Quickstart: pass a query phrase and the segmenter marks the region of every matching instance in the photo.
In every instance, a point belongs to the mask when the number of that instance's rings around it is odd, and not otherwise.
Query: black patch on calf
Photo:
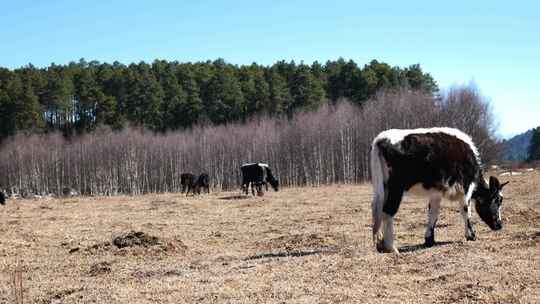
[[[387,190],[388,192],[385,203],[383,206],[383,212],[389,215],[394,216],[398,210],[403,196],[404,190],[402,186],[396,178],[390,177],[387,184]]]

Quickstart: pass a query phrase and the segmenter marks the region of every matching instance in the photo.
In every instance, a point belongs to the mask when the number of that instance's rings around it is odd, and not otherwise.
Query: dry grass
[[[475,223],[479,239],[476,243],[464,241],[462,220],[455,203],[444,202],[436,238],[442,244],[430,249],[421,248],[426,218],[426,201],[407,197],[397,217],[397,240],[401,255],[375,253],[371,243],[370,224],[371,186],[365,185],[287,189],[261,197],[243,197],[236,193],[217,193],[207,196],[187,198],[180,194],[150,195],[133,197],[91,198],[10,201],[0,209],[0,303],[14,303],[19,300],[13,282],[17,272],[22,274],[22,292],[25,303],[300,303],[376,303],[536,303],[540,302],[540,203],[539,197],[540,176],[537,172],[503,178],[512,180],[505,193],[505,229],[493,233],[482,223]],[[130,231],[145,232],[129,235],[130,243],[121,249],[116,246],[118,236],[124,244]]]

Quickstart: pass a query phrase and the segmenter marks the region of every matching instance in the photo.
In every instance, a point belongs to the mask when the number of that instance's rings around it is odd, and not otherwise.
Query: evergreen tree
[[[94,128],[96,121],[96,108],[98,103],[106,96],[97,88],[97,84],[93,77],[89,69],[81,69],[74,77],[75,98],[77,102],[75,111],[77,119],[75,123],[75,128],[80,132],[92,130]]]
[[[216,73],[208,83],[206,95],[204,100],[206,113],[207,117],[214,123],[218,124],[240,119],[244,108],[244,97],[238,80],[235,76],[233,68],[229,65],[227,65],[219,61],[214,63],[216,67]]]
[[[308,66],[302,64],[297,67],[292,83],[291,92],[293,99],[292,107],[287,110],[289,114],[299,109],[316,109],[317,107],[325,102],[325,93],[320,81],[313,76]]]
[[[150,70],[150,68],[146,63],[141,63],[137,65],[130,65],[128,75],[128,87],[126,108],[129,121],[134,124],[139,126],[143,126],[153,130],[157,130],[162,128],[161,113],[163,98],[163,91],[160,85]]]
[[[269,97],[270,93],[268,84],[264,75],[264,70],[254,64],[248,67],[241,67],[239,73],[239,78],[242,91],[245,100],[244,118],[259,112],[262,112],[269,102]]]
[[[198,121],[202,111],[203,106],[201,97],[200,96],[200,90],[194,75],[191,69],[191,67],[186,65],[187,66],[181,66],[178,71],[178,80],[186,95],[185,107],[182,113],[182,120],[181,125],[184,127],[189,127]]]
[[[538,127],[533,129],[533,133],[531,139],[528,152],[528,160],[531,161],[535,161],[540,160],[540,127]]]
[[[271,114],[276,114],[280,115],[284,113],[288,108],[292,106],[292,98],[288,87],[286,81],[278,72],[275,67],[270,68],[267,76],[269,87],[269,103],[267,106],[267,112]]]
[[[47,85],[45,91],[42,95],[41,102],[45,110],[48,126],[52,129],[61,130],[68,133],[71,125],[74,121],[74,112],[73,85],[72,80],[67,73],[64,68],[53,64],[47,71]]]
[[[15,106],[16,116],[15,114],[16,128],[18,130],[22,130],[41,131],[44,126],[44,121],[43,119],[41,106],[38,98],[35,94],[32,85],[28,83],[23,86],[23,91],[21,95],[15,101]]]
[[[412,89],[422,91],[428,93],[435,93],[438,89],[436,83],[432,77],[429,73],[425,74],[422,70],[419,64],[415,64],[410,66],[406,70],[405,68],[405,72],[408,83]]]
[[[171,66],[163,68],[160,72],[161,75],[159,76],[164,95],[162,106],[162,130],[177,129],[184,126],[185,118],[182,116],[186,115],[187,101],[187,95],[181,87]]]

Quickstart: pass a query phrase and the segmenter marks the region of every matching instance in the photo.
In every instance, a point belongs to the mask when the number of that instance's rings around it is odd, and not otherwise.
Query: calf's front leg
[[[437,196],[438,197],[431,197],[429,202],[428,209],[428,222],[426,231],[425,236],[425,247],[431,247],[435,245],[435,229],[439,214],[440,208],[441,197]]]
[[[461,210],[460,210],[464,221],[465,235],[466,239],[470,241],[472,241],[476,240],[476,235],[473,226],[472,227],[471,216],[472,212],[471,207],[471,200],[469,199],[465,199],[462,206]]]

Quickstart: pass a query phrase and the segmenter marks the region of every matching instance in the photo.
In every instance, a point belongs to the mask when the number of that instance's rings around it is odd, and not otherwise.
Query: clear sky
[[[310,63],[316,60],[322,63],[339,58],[352,59],[361,65],[375,59],[394,65],[403,66],[418,63],[437,80],[441,88],[474,81],[484,95],[489,97],[500,125],[499,134],[506,137],[540,125],[540,1],[462,1],[293,1],[209,1],[205,0],[191,1],[58,1],[0,0],[0,66],[13,69],[31,63],[39,67],[47,66],[52,63],[63,64],[80,59],[127,63],[143,61],[152,62],[155,58],[185,62],[222,58],[234,64],[248,64],[255,62],[268,65],[282,59]]]

